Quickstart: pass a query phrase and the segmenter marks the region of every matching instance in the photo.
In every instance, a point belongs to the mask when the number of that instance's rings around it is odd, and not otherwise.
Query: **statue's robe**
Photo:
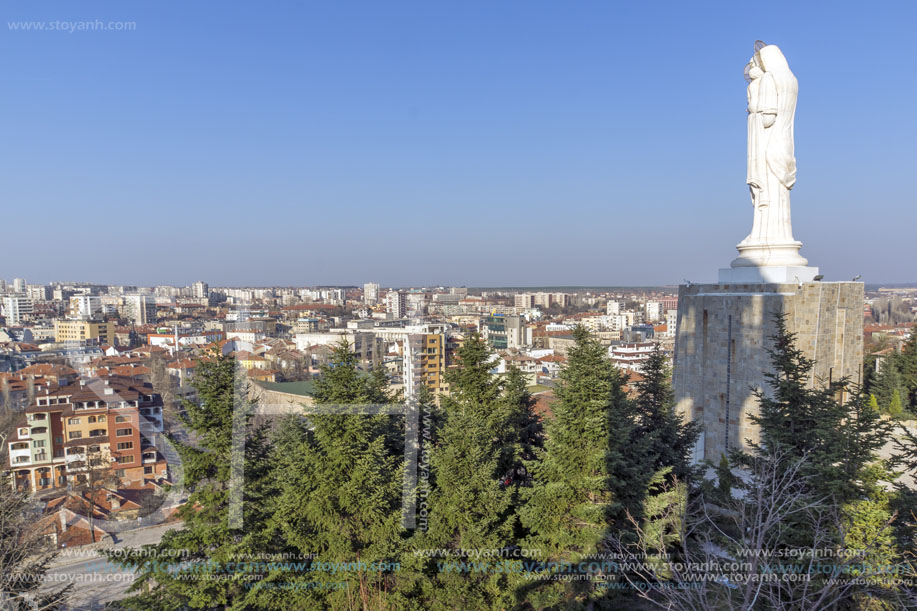
[[[774,124],[765,129],[766,193],[761,196],[769,204],[762,221],[765,226],[764,234],[768,242],[784,242],[793,240],[790,218],[790,192],[796,181],[796,162],[794,154],[794,119],[798,90],[798,84],[779,48],[769,44],[759,51],[760,62],[765,73],[762,77],[758,99],[760,113],[776,113]]]

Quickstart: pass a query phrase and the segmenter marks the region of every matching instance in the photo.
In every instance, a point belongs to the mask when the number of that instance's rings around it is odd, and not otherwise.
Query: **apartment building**
[[[647,301],[644,306],[645,320],[649,322],[658,322],[662,320],[664,315],[663,304],[659,301]]]
[[[379,300],[379,294],[380,286],[379,284],[370,282],[371,283],[365,283],[363,287],[363,301],[368,305],[375,305]]]
[[[152,295],[138,294],[131,294],[122,296],[122,303],[121,307],[122,315],[135,325],[144,325],[150,323],[155,323],[157,319],[157,308],[155,299]]]
[[[191,293],[193,298],[200,299],[205,299],[209,297],[209,287],[208,283],[202,281],[198,281],[193,283],[191,287]]]
[[[419,394],[421,386],[425,386],[433,394],[447,392],[447,385],[445,381],[446,363],[446,342],[445,335],[440,333],[412,333],[405,336],[403,356],[404,362],[404,385],[406,398],[414,398]]]
[[[533,309],[535,306],[535,295],[526,293],[528,294],[516,294],[514,297],[514,307],[518,308],[527,309]]]
[[[100,317],[102,312],[102,305],[100,297],[91,295],[77,295],[69,298],[68,305],[68,315],[74,319],[85,320],[96,319]]]
[[[405,293],[398,291],[389,291],[386,296],[387,312],[390,318],[398,319],[403,318],[407,315],[407,296]]]
[[[326,332],[295,333],[294,340],[298,351],[305,353],[311,352],[313,346],[327,346],[332,349],[343,341],[347,342],[351,350],[356,353],[359,360],[365,364],[372,364],[378,361],[383,357],[382,342],[372,331],[366,332],[353,329],[332,329]]]
[[[521,317],[498,314],[494,314],[483,319],[483,336],[495,350],[520,349],[527,344],[526,328]]]
[[[54,320],[54,334],[56,342],[96,343],[101,345],[114,343],[115,326],[114,322],[96,322],[85,320]]]
[[[27,318],[33,313],[33,301],[24,295],[12,295],[3,297],[2,304],[2,312],[6,320],[6,324],[12,326],[20,325]]]
[[[162,432],[162,399],[149,385],[124,378],[112,377],[65,385],[39,395],[18,421],[8,442],[9,456],[8,469],[12,472],[12,485],[21,490],[37,492],[84,483],[92,469],[108,470],[124,484],[168,476],[167,465],[155,447],[156,435]]]
[[[652,342],[635,342],[633,343],[625,343],[610,346],[608,351],[611,359],[619,368],[625,369],[641,373],[643,364],[652,354],[656,347],[656,344]]]

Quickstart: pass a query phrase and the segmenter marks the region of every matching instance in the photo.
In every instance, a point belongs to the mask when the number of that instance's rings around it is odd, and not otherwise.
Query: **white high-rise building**
[[[620,302],[614,300],[610,300],[607,302],[607,306],[606,313],[609,315],[620,315]]]
[[[197,281],[191,286],[192,292],[192,297],[198,299],[203,299],[209,297],[209,287],[208,283],[201,281]]]
[[[666,310],[666,324],[667,328],[666,335],[668,337],[676,337],[677,319],[677,309]]]
[[[50,287],[43,285],[27,285],[27,295],[33,302],[40,301],[45,301],[50,299],[51,295]]]
[[[397,291],[389,291],[386,297],[387,311],[391,318],[404,318],[407,314],[407,298],[405,293]]]
[[[85,320],[95,319],[100,317],[102,308],[101,301],[98,296],[86,295],[70,296],[69,303],[69,315],[71,318]]]
[[[365,283],[363,287],[364,294],[363,295],[364,303],[371,305],[378,303],[379,299],[379,291],[380,287],[379,284],[370,282],[371,283]]]
[[[15,278],[13,281],[13,293],[25,293],[26,291],[27,283],[25,279],[21,278]]]
[[[22,295],[4,296],[2,303],[3,314],[6,319],[6,324],[13,326],[21,324],[24,317],[33,313],[32,300]]]
[[[663,316],[662,304],[658,301],[647,301],[645,305],[645,320],[648,322],[659,322]]]
[[[407,310],[409,314],[417,316],[426,314],[428,302],[424,293],[412,293],[407,295]]]
[[[122,315],[136,325],[144,325],[156,321],[156,307],[155,300],[151,295],[135,294],[130,295],[125,295],[122,299]]]
[[[343,305],[346,301],[346,291],[343,289],[329,289],[323,298],[326,302],[338,305]]]

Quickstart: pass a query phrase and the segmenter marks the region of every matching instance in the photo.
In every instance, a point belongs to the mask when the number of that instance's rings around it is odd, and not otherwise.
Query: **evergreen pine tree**
[[[769,395],[761,391],[755,392],[759,402],[759,414],[749,416],[759,428],[759,442],[751,445],[759,455],[783,455],[792,460],[805,460],[804,476],[811,476],[816,488],[813,492],[818,496],[831,496],[842,486],[841,465],[844,460],[845,445],[843,431],[847,409],[835,399],[846,389],[847,381],[833,381],[825,387],[810,386],[810,380],[815,363],[795,346],[795,335],[787,329],[785,314],[776,314],[775,319],[777,330],[772,339],[773,347],[768,350],[773,370],[765,374],[771,391]]]
[[[502,382],[502,391],[501,398],[497,405],[499,410],[498,421],[502,423],[503,436],[497,443],[504,450],[500,468],[504,473],[504,485],[525,485],[530,479],[525,464],[535,459],[537,451],[543,446],[543,429],[541,421],[534,412],[535,401],[528,390],[525,376],[519,368],[512,366],[507,369]]]
[[[893,418],[900,418],[903,414],[903,406],[901,398],[901,391],[896,389],[893,394],[888,406],[888,414]]]
[[[847,380],[836,381],[822,387],[807,385],[815,362],[804,356],[795,345],[795,336],[787,330],[784,316],[777,315],[777,333],[773,338],[774,346],[770,353],[774,371],[767,375],[771,389],[770,396],[759,392],[760,415],[751,417],[759,426],[760,442],[753,444],[753,456],[743,456],[737,452],[733,456],[745,465],[774,456],[781,457],[777,466],[787,472],[802,461],[800,471],[807,492],[798,501],[803,504],[815,502],[821,506],[826,516],[836,511],[843,523],[830,535],[835,544],[852,549],[859,549],[870,559],[884,562],[898,556],[887,524],[891,519],[888,496],[885,489],[893,477],[877,454],[889,436],[889,427],[860,388],[852,387]],[[809,525],[804,512],[795,518],[786,520],[779,535],[780,545],[806,549],[813,545],[815,534],[805,525]],[[891,595],[877,579],[874,595]],[[846,402],[840,399],[846,394],[851,396]]]
[[[248,396],[248,383],[233,357],[214,351],[199,363],[193,382],[200,403],[185,402],[183,418],[194,442],[172,440],[181,456],[185,488],[191,491],[188,500],[178,512],[184,523],[183,528],[167,531],[159,543],[136,550],[108,554],[113,561],[136,570],[138,576],[130,590],[139,593],[118,603],[119,607],[131,609],[249,609],[247,584],[265,571],[250,566],[240,566],[240,560],[272,551],[276,543],[269,535],[266,526],[268,516],[267,501],[271,494],[268,453],[264,429],[250,427],[255,405]],[[242,528],[230,519],[231,502],[237,492],[242,494]],[[245,476],[234,491],[233,470],[240,465]],[[245,437],[244,451],[233,441],[233,427]]]
[[[898,368],[899,366],[898,360],[895,355],[887,356],[882,364],[872,388],[872,394],[875,394],[881,409],[887,413],[890,409],[893,400],[896,393],[900,393],[904,388],[901,375]]]
[[[272,571],[264,581],[251,588],[261,609],[313,608],[354,609],[403,609],[405,601],[395,582],[406,535],[401,526],[403,471],[403,417],[384,413],[373,415],[362,413],[369,406],[385,406],[391,402],[384,373],[377,369],[367,374],[360,370],[357,357],[344,341],[334,348],[330,364],[323,367],[315,386],[313,413],[304,418],[293,416],[282,424],[275,440],[274,459],[279,492],[271,506],[276,532],[304,559],[295,571],[285,567]],[[332,572],[321,567],[343,567]]]
[[[638,420],[638,435],[650,439],[651,446],[649,452],[652,463],[648,468],[652,474],[669,467],[671,475],[684,482],[688,482],[695,469],[691,464],[691,453],[700,433],[700,425],[694,421],[686,421],[676,410],[667,358],[656,344],[653,352],[643,365],[642,372],[644,379],[636,384],[638,395],[634,402]]]
[[[426,609],[502,609],[512,607],[514,603],[508,575],[494,570],[478,570],[465,562],[464,554],[471,550],[502,550],[514,546],[517,523],[514,486],[506,486],[506,474],[519,451],[519,431],[511,431],[519,411],[507,408],[508,395],[504,395],[500,378],[492,374],[493,354],[481,337],[476,333],[466,338],[456,352],[457,367],[447,373],[450,394],[441,398],[444,423],[438,432],[431,459],[433,488],[428,498],[429,514],[428,531],[416,536],[415,545],[430,550],[451,550],[448,558],[430,558],[423,568],[428,578],[423,582]],[[510,392],[519,398],[519,387],[511,387]]]
[[[911,413],[917,415],[917,326],[913,326],[911,330],[910,336],[903,346],[897,360],[902,380],[902,384],[906,392],[902,392],[902,398],[908,409]]]
[[[906,479],[902,478],[895,483],[895,494],[891,501],[892,508],[896,510],[899,518],[895,523],[897,534],[898,542],[902,549],[908,549],[911,555],[917,554],[917,490]],[[894,464],[906,478],[910,478],[912,482],[917,482],[917,434],[903,423],[898,423],[896,432]]]
[[[877,412],[881,411],[877,398],[874,394],[869,394],[869,403],[868,401],[869,408]]]
[[[522,516],[523,524],[531,533],[525,546],[541,550],[540,560],[545,563],[577,563],[601,551],[603,541],[609,531],[625,528],[627,510],[636,510],[642,501],[641,494],[652,473],[646,473],[645,457],[635,439],[636,425],[632,417],[632,409],[624,393],[622,376],[607,356],[606,350],[580,325],[574,331],[575,345],[567,354],[568,362],[560,374],[561,382],[556,390],[557,400],[552,406],[553,417],[547,424],[545,448],[540,461],[532,465],[534,484],[528,492]],[[575,608],[602,597],[604,593],[594,591],[590,580],[560,581],[534,580],[524,590],[536,608]]]
[[[841,437],[844,445],[842,462],[843,470],[842,480],[847,484],[836,495],[843,503],[876,493],[875,482],[871,476],[866,474],[866,470],[878,460],[878,454],[892,434],[892,424],[882,418],[877,406],[861,392],[860,388],[848,386],[850,397],[845,405],[846,411],[845,418],[841,426]]]

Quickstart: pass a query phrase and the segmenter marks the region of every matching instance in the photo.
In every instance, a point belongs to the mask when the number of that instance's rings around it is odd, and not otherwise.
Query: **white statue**
[[[759,41],[755,45],[755,53],[745,70],[748,87],[748,167],[747,178],[754,210],[753,229],[737,247],[741,255],[732,263],[732,267],[765,266],[805,266],[807,261],[797,253],[802,244],[793,239],[790,214],[790,192],[796,181],[796,166],[793,141],[794,119],[798,88],[797,81],[780,49],[775,45],[767,45]]]

